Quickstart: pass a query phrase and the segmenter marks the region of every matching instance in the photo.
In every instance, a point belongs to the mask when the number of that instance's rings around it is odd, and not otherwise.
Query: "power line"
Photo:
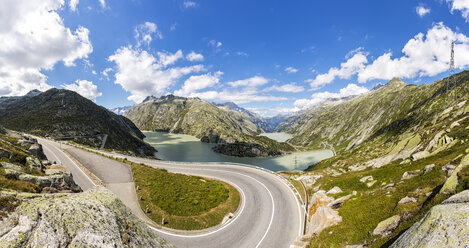
[[[452,105],[456,102],[456,92],[453,94],[450,93],[450,89],[454,86],[454,79],[453,75],[455,74],[454,55],[454,46],[455,42],[453,41],[452,40],[451,47],[450,61],[449,70],[449,76],[447,80],[446,81],[446,89],[445,104],[446,108]]]

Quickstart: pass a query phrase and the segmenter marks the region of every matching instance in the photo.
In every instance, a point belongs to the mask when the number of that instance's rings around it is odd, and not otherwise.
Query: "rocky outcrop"
[[[449,198],[441,203],[442,204],[433,207],[420,221],[416,223],[398,238],[391,246],[395,248],[424,247],[469,247],[469,222],[469,190],[466,190]]]
[[[82,193],[72,194],[24,194],[20,193],[16,196],[23,202],[7,217],[0,221],[0,247],[174,247],[155,234],[151,229],[139,221],[131,212],[114,194],[101,186]]]
[[[340,224],[342,222],[342,218],[339,214],[337,210],[333,209],[332,206],[340,206],[343,202],[338,203],[334,203],[334,198],[327,196],[325,191],[321,190],[313,195],[310,202],[309,206],[309,218],[307,224],[307,234],[311,235],[315,234],[319,234],[324,228],[331,226]]]
[[[279,151],[266,148],[258,144],[253,143],[239,142],[234,142],[236,143],[222,144],[218,145],[212,148],[213,151],[226,155],[232,156],[243,157],[264,157],[281,155],[282,153]]]
[[[399,215],[395,215],[393,216],[388,218],[379,223],[375,229],[373,231],[373,235],[379,235],[383,237],[387,236],[390,234],[397,228],[401,221],[401,216]]]
[[[458,172],[465,168],[467,166],[469,166],[469,154],[462,159],[460,163],[448,178],[443,186],[440,191],[442,193],[446,193],[446,194],[450,193],[454,193],[459,183],[458,176]]]
[[[71,173],[65,170],[60,170],[54,169],[45,171],[46,176],[37,176],[24,173],[18,170],[11,169],[5,168],[5,176],[9,178],[32,183],[37,185],[42,188],[47,188],[44,190],[50,193],[61,192],[80,192],[81,188],[75,183],[71,174]]]

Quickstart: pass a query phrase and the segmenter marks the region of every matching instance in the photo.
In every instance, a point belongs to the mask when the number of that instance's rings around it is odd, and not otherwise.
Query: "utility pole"
[[[452,40],[451,47],[450,61],[449,72],[449,76],[446,82],[446,88],[445,107],[447,108],[453,105],[455,101],[457,101],[456,97],[457,92],[455,91],[452,97],[450,93],[451,87],[455,86],[454,85],[454,80],[453,75],[455,74],[454,55],[454,46],[455,42],[453,41]]]

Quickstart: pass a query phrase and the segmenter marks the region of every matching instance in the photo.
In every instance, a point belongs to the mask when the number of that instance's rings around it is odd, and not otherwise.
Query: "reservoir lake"
[[[210,144],[204,143],[195,137],[183,134],[176,134],[160,132],[151,132],[145,131],[146,138],[144,140],[153,146],[159,151],[155,153],[157,158],[168,161],[187,162],[225,162],[240,163],[258,166],[274,171],[302,170],[324,159],[332,157],[333,153],[329,150],[317,150],[302,152],[296,152],[289,154],[279,156],[264,158],[243,158],[223,155],[215,152],[210,149],[217,144]],[[280,141],[284,141],[292,136],[288,134],[284,133],[267,133],[262,135]]]

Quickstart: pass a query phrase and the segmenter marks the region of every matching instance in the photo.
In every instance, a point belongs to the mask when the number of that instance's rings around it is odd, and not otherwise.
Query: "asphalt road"
[[[202,176],[222,180],[233,185],[239,190],[242,199],[238,213],[230,222],[212,229],[194,232],[184,232],[165,229],[152,227],[162,237],[178,247],[288,247],[301,234],[302,228],[303,213],[291,189],[277,177],[267,172],[256,169],[238,165],[222,164],[186,163],[176,163],[132,157],[125,157],[132,161],[149,165],[158,168],[164,168],[171,172]],[[128,165],[76,148],[62,145],[65,150],[90,171],[103,181],[106,187],[112,191],[139,217],[148,224],[148,219],[139,207]],[[81,175],[75,170],[79,168],[74,166],[72,160],[67,161],[63,152],[58,149],[60,145],[55,142],[41,139],[46,154],[50,160],[54,160],[54,155],[65,166],[69,168],[80,186],[89,187],[90,180],[85,178],[86,174]]]

